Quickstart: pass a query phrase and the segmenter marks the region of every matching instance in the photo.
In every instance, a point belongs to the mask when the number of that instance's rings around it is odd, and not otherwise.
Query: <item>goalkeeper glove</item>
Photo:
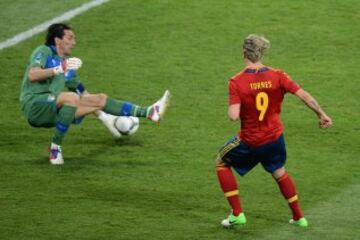
[[[53,68],[53,71],[55,75],[61,74],[67,71],[72,70],[77,70],[81,67],[82,63],[81,59],[74,57],[73,58],[69,58],[61,62],[60,65]]]

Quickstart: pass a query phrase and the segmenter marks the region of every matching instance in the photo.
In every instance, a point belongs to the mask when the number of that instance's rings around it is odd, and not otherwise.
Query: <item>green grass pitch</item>
[[[360,13],[360,2],[356,0],[337,1],[243,0],[215,1],[135,0],[119,1],[113,0],[69,21],[77,35],[77,46],[73,54],[84,61],[80,75],[90,92],[103,92],[114,97],[129,100],[142,105],[152,103],[168,88],[173,92],[172,104],[163,122],[158,126],[143,120],[137,135],[115,141],[101,124],[93,117],[88,117],[82,125],[72,127],[63,144],[65,166],[52,167],[47,161],[47,145],[52,135],[52,130],[30,128],[21,113],[18,99],[21,80],[31,51],[44,40],[44,33],[0,52],[0,87],[2,95],[0,108],[0,239],[244,239],[359,239],[360,208],[359,119]],[[318,130],[316,116],[293,96],[286,97],[282,117],[285,127],[288,154],[287,169],[296,181],[302,207],[311,225],[306,229],[299,229],[287,224],[290,212],[272,178],[259,167],[239,180],[241,198],[248,220],[247,226],[231,230],[221,229],[220,222],[230,211],[217,182],[214,166],[214,156],[223,143],[237,132],[238,124],[227,120],[227,79],[243,68],[240,48],[242,39],[250,33],[262,33],[271,40],[272,46],[265,59],[265,64],[285,70],[303,87],[314,95],[334,121],[334,127],[328,131]],[[0,2],[0,36],[1,41],[87,1],[32,1],[5,1]]]

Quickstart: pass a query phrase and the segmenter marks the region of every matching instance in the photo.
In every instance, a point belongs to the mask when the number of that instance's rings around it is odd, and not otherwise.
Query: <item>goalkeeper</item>
[[[64,163],[61,151],[61,147],[62,141],[68,130],[71,123],[79,124],[83,117],[89,114],[94,113],[115,136],[117,131],[112,124],[115,116],[131,116],[147,118],[154,122],[159,122],[165,112],[169,99],[170,91],[166,91],[164,95],[155,103],[147,107],[141,107],[128,102],[121,101],[111,98],[104,94],[91,94],[87,91],[77,75],[77,70],[82,66],[82,61],[78,58],[70,57],[72,50],[75,46],[75,34],[69,26],[61,23],[50,25],[47,32],[45,44],[36,48],[31,55],[29,64],[24,75],[20,96],[21,108],[30,125],[34,127],[54,127],[54,134],[49,148],[50,154],[50,164],[59,165]],[[69,91],[63,91],[66,86]]]

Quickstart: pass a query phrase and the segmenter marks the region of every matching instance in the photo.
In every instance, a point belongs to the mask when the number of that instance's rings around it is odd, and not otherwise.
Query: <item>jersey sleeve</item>
[[[51,50],[49,50],[46,46],[43,46],[36,48],[33,52],[30,58],[30,67],[38,67],[45,68],[48,58],[51,54]]]
[[[284,90],[285,92],[289,92],[293,94],[295,94],[300,88],[300,87],[296,82],[291,79],[289,75],[282,71],[279,71],[280,76],[280,80],[281,86]]]
[[[237,104],[241,103],[241,100],[239,94],[237,90],[237,86],[234,80],[232,79],[231,78],[228,85],[229,97],[229,105]]]

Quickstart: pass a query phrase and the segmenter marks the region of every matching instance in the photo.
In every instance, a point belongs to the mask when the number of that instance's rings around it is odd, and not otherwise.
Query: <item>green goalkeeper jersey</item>
[[[34,67],[40,67],[44,69],[59,66],[64,59],[57,55],[55,47],[51,46],[41,45],[35,49],[31,55],[23,80],[21,89],[20,100],[22,109],[24,110],[26,104],[32,100],[30,99],[36,98],[36,96],[43,94],[50,94],[56,97],[63,91],[65,87],[72,91],[76,91],[76,87],[77,88],[81,82],[74,70],[70,70],[64,74],[60,74],[41,81],[37,81],[31,82],[28,76],[30,69]]]

